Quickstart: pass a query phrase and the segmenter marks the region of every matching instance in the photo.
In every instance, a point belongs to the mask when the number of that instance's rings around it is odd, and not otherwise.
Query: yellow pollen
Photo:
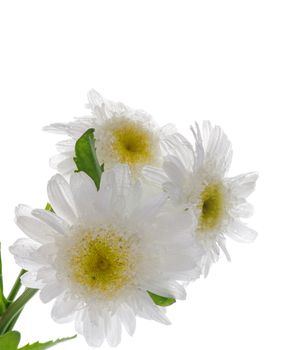
[[[133,268],[133,263],[130,252],[130,242],[126,239],[111,229],[100,229],[96,235],[90,232],[86,233],[80,237],[70,256],[71,274],[74,281],[90,290],[99,292],[106,297],[110,297],[130,282]]]
[[[198,206],[201,211],[198,226],[198,231],[203,232],[215,229],[219,224],[223,216],[224,208],[224,204],[223,191],[221,185],[217,184],[210,184],[205,188],[201,194],[201,198]]]
[[[119,162],[128,164],[130,166],[149,164],[154,160],[154,144],[153,135],[145,128],[137,122],[125,120],[126,121],[122,121],[121,125],[113,130],[113,135],[114,139],[112,145],[113,150],[115,151],[118,157]]]

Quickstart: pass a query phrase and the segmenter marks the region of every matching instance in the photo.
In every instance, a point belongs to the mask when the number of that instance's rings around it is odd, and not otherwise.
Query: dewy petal
[[[40,246],[39,244],[27,238],[21,238],[16,241],[9,249],[10,251],[14,256],[16,263],[24,269],[26,270],[33,271],[38,270],[41,266],[41,264],[34,258],[34,254]]]
[[[116,314],[112,316],[110,314],[109,317],[106,321],[105,323],[106,337],[107,341],[110,346],[115,347],[121,342],[121,323]]]
[[[127,165],[117,165],[112,170],[104,172],[102,176],[100,190],[103,191],[103,189],[111,188],[112,190],[112,200],[114,200],[118,197],[123,197],[127,196],[129,191],[132,184],[131,176],[129,168]]]
[[[167,325],[171,324],[170,320],[166,317],[165,313],[166,309],[159,307],[155,305],[150,297],[147,292],[143,293],[140,293],[139,297],[136,301],[138,306],[138,310],[137,311],[140,316],[146,319],[151,319],[163,324]]]
[[[92,179],[86,174],[82,172],[72,174],[70,181],[70,187],[75,201],[76,207],[77,212],[81,219],[87,221],[85,222],[90,222],[93,217],[95,206],[95,201],[98,201],[97,195],[97,191],[94,183]]]
[[[30,207],[23,205],[18,205],[15,210],[15,221],[19,228],[29,237],[40,243],[46,243],[52,241],[56,232],[49,226],[32,216],[32,210]]]
[[[37,272],[26,272],[23,276],[22,274],[21,281],[22,283],[25,287],[30,288],[36,289],[40,289],[44,287],[44,283],[41,282],[43,281],[38,281],[37,278]]]
[[[75,222],[77,217],[76,212],[76,208],[70,187],[66,180],[64,179],[62,175],[56,174],[58,175],[53,176],[49,182],[47,187],[48,195],[51,204],[56,214],[61,217],[66,221],[71,224]]]
[[[78,310],[79,301],[76,299],[71,299],[69,298],[64,294],[57,298],[52,308],[51,315],[54,320],[59,323],[63,323],[71,321],[75,316],[75,314]]]
[[[97,320],[97,324],[91,321],[88,310],[83,310],[80,314],[76,321],[76,330],[84,336],[89,346],[98,347],[102,345],[105,338],[105,330],[104,321],[101,317]]]
[[[69,227],[67,223],[62,219],[54,213],[41,209],[36,209],[32,211],[32,215],[40,220],[45,223],[57,232],[64,235],[68,233],[69,231]]]
[[[118,314],[122,323],[128,334],[132,336],[134,334],[136,326],[136,318],[134,313],[132,309],[126,303],[122,303],[119,307],[118,312]]]
[[[108,171],[104,172],[102,176],[100,189],[98,193],[98,201],[101,201],[100,205],[106,206],[113,209],[113,215],[117,215],[122,216],[125,210],[125,205],[128,198],[132,192],[132,181],[130,171],[128,165],[117,165],[112,169]]]
[[[47,303],[58,296],[63,292],[65,287],[60,282],[56,281],[52,283],[45,286],[40,292],[40,298],[43,303]]]

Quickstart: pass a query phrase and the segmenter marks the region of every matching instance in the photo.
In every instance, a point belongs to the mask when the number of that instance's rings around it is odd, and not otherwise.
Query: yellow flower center
[[[120,235],[110,228],[100,228],[97,233],[88,232],[82,235],[79,239],[71,254],[70,262],[72,274],[72,279],[77,283],[85,287],[89,290],[99,292],[107,297],[111,297],[131,281],[133,274],[134,266],[130,246],[130,241]]]
[[[152,133],[144,127],[140,123],[133,121],[126,120],[122,120],[120,126],[114,129],[112,133],[113,137],[112,149],[114,150],[117,156],[120,163],[126,163],[131,167],[138,165],[150,164],[154,161],[155,155],[155,141]]]
[[[211,184],[206,186],[201,195],[201,199],[199,204],[199,208],[201,211],[198,226],[199,231],[203,232],[215,229],[219,224],[223,216],[224,208],[224,204],[223,191],[221,185],[217,184]]]

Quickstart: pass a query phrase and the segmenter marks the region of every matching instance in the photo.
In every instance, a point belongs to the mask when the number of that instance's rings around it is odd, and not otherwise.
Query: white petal
[[[255,171],[250,173],[242,174],[235,177],[229,178],[226,180],[232,191],[233,195],[240,198],[245,198],[247,197],[254,191],[257,179],[258,179],[258,175]]]
[[[106,322],[106,337],[107,341],[110,346],[115,347],[121,342],[121,323],[117,316],[115,315],[113,315],[108,318]]]
[[[56,148],[58,152],[67,153],[74,153],[75,144],[75,140],[73,139],[68,139],[61,141],[56,144]]]
[[[49,132],[61,134],[67,134],[68,132],[68,128],[67,124],[59,123],[54,123],[47,126],[43,127],[43,130]]]
[[[50,160],[49,164],[51,168],[55,169],[60,173],[64,175],[68,175],[72,173],[73,173],[76,168],[75,163],[73,159],[74,155],[73,153],[68,153],[70,154],[60,154],[52,157]]]
[[[75,205],[71,190],[69,185],[62,175],[56,174],[58,175],[53,176],[49,182],[47,187],[48,195],[51,204],[56,214],[61,217],[69,223],[75,223],[76,219]]]
[[[244,224],[239,221],[235,221],[234,223],[229,226],[229,230],[226,234],[226,235],[235,240],[241,242],[251,242],[255,240],[257,236],[257,232],[252,229],[249,228]]]
[[[148,282],[148,285],[146,289],[153,293],[164,297],[171,298],[175,298],[181,300],[185,300],[186,298],[186,291],[184,287],[180,284],[174,281],[152,281],[152,280]]]
[[[196,150],[195,167],[198,168],[202,166],[209,166],[211,172],[215,172],[214,171],[223,176],[228,170],[230,166],[232,158],[232,149],[231,144],[225,133],[223,131],[219,126],[212,127],[211,123],[207,121],[203,121],[202,135],[199,127],[196,122],[195,129],[191,128],[195,138],[195,146]]]
[[[137,311],[140,316],[146,319],[151,319],[166,325],[169,325],[170,323],[169,319],[166,317],[165,313],[166,309],[156,306],[150,297],[145,291],[142,296],[140,295],[138,300],[137,301],[138,305],[138,309]]]
[[[15,210],[15,222],[24,233],[29,237],[40,243],[44,243],[52,241],[56,232],[50,227],[31,215],[32,209],[27,206],[23,205],[18,205]]]
[[[24,269],[26,270],[33,271],[38,270],[41,266],[41,264],[34,258],[34,254],[40,246],[39,244],[27,238],[21,238],[16,241],[9,249],[10,251],[14,256],[16,263]]]
[[[88,99],[89,103],[88,107],[92,109],[93,113],[94,111],[95,113],[98,106],[99,108],[104,104],[104,100],[103,97],[95,90],[93,89],[89,91],[87,97],[88,95]]]
[[[65,294],[63,294],[57,298],[52,308],[51,315],[52,317],[56,322],[63,323],[71,321],[75,316],[76,311],[77,313],[79,303],[78,300],[72,299],[67,298]]]
[[[147,199],[140,207],[135,208],[132,214],[131,220],[135,221],[137,226],[137,224],[144,224],[148,223],[153,220],[164,205],[167,199],[167,195],[163,193],[160,193],[162,194],[152,196],[152,197]],[[145,219],[146,217],[146,221],[145,223]]]
[[[93,180],[86,174],[82,172],[72,174],[70,181],[70,185],[71,189],[76,205],[77,211],[79,215],[84,221],[88,222],[92,219],[95,212],[95,201],[98,200],[97,195],[97,191]]]
[[[158,168],[153,166],[145,166],[142,170],[142,174],[145,179],[151,182],[157,186],[161,188],[164,182],[168,181],[168,178],[166,174],[163,170],[162,168]]]
[[[170,156],[166,157],[163,165],[164,171],[165,171],[167,175],[173,183],[181,187],[185,184],[187,177],[187,171],[184,166],[179,159],[173,156]]]
[[[167,154],[169,155],[177,157],[181,162],[186,169],[191,170],[193,165],[194,157],[194,153],[192,145],[189,142],[184,136],[179,133],[174,133],[168,137],[168,136],[164,139],[162,143],[162,147],[165,153],[165,157]]]
[[[131,176],[129,168],[127,165],[118,165],[108,171],[104,172],[101,181],[100,191],[103,191],[104,189],[111,188],[112,192],[112,200],[116,200],[118,196],[119,197],[126,197],[132,184]]]
[[[84,311],[82,315],[80,316],[81,320],[77,319],[76,322],[76,328],[78,332],[82,327],[82,332],[80,332],[85,338],[89,346],[97,347],[101,346],[105,338],[104,324],[103,319],[99,319],[98,323],[96,324],[92,322],[91,321],[87,311]],[[80,323],[81,323],[81,327],[78,327]]]
[[[61,294],[64,290],[64,286],[60,283],[57,281],[45,286],[40,292],[40,298],[43,303],[47,303]]]
[[[122,304],[121,304],[118,310],[118,314],[120,318],[120,319],[124,326],[128,334],[132,336],[134,334],[136,326],[136,317],[132,309],[128,304],[124,303]]]
[[[62,219],[54,213],[41,209],[36,209],[32,211],[32,215],[40,220],[45,223],[57,232],[64,235],[68,233],[69,231],[69,227],[67,223]]]
[[[44,287],[44,284],[40,281],[37,280],[37,272],[26,272],[23,276],[22,274],[21,281],[22,283],[25,287],[30,288],[36,289],[40,289]]]

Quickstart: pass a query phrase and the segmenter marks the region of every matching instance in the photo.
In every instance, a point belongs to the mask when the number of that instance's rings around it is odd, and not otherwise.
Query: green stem
[[[23,308],[18,311],[18,312],[14,317],[7,327],[5,331],[5,333],[6,333],[13,330],[13,329],[15,325],[18,320],[18,319],[22,312],[24,308],[23,306]]]
[[[0,316],[5,311],[6,307],[6,300],[4,296],[3,286],[3,282],[2,267],[1,250],[1,242],[0,245]]]
[[[36,294],[38,290],[37,289],[33,289],[27,288],[21,296],[14,302],[9,306],[0,319],[0,335],[5,334],[9,326],[14,319],[17,315],[31,298]]]
[[[9,294],[7,299],[10,305],[13,302],[19,291],[22,285],[21,282],[21,277],[26,271],[23,269],[22,269],[19,274]]]

